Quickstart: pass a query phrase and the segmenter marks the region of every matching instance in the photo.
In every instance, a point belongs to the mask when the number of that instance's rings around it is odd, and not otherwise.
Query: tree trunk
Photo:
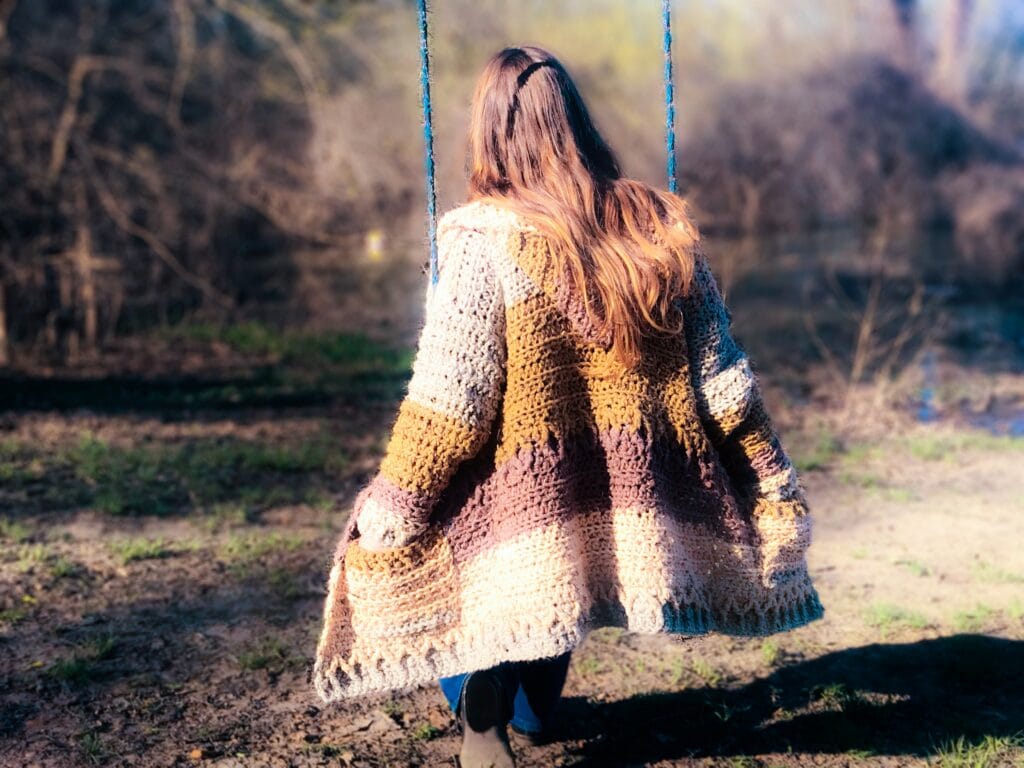
[[[915,72],[918,67],[918,15],[917,0],[889,0],[891,9],[896,42],[895,56],[896,64],[908,72]]]
[[[75,245],[72,256],[77,277],[79,298],[82,314],[82,333],[86,352],[90,354],[96,352],[97,342],[98,314],[95,277],[93,267],[91,230],[88,221],[88,201],[84,185],[80,183],[76,186],[76,200],[77,216]]]
[[[975,5],[975,0],[946,0],[941,16],[937,55],[932,74],[932,79],[934,90],[954,106],[962,108],[966,106],[968,81],[966,68],[967,38],[970,22]]]
[[[5,285],[2,279],[0,279],[0,368],[10,364],[9,347],[7,332],[5,304]]]

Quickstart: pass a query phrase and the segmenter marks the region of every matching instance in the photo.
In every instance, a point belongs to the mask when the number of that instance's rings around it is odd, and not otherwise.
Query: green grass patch
[[[977,632],[983,629],[998,613],[993,608],[978,602],[975,607],[971,609],[956,611],[953,615],[952,622],[955,629],[962,632]]]
[[[793,448],[792,461],[798,471],[812,471],[826,469],[836,461],[843,451],[843,443],[835,433],[827,429],[820,429],[810,444],[805,446],[797,445]]]
[[[288,667],[302,664],[304,661],[301,657],[293,656],[288,646],[278,638],[267,638],[238,654],[238,662],[241,668],[249,671],[264,670],[279,673]]]
[[[81,441],[69,458],[81,478],[97,488],[93,502],[99,510],[114,514],[152,513],[163,514],[174,511],[194,499],[213,502],[228,500],[250,481],[268,475],[297,475],[320,471],[329,472],[343,465],[343,458],[331,451],[326,441],[308,441],[295,446],[275,445],[234,440],[200,442],[184,446],[147,446],[128,448],[112,446],[87,436]],[[291,501],[297,494],[286,490],[277,501]],[[266,490],[256,495],[265,497],[269,494]]]
[[[864,611],[864,619],[870,625],[883,630],[899,628],[907,628],[922,629],[927,627],[930,623],[927,617],[921,613],[907,609],[891,603],[874,603]]]
[[[30,528],[22,522],[5,517],[0,519],[0,539],[16,543],[20,543],[25,541],[31,536],[32,532]]]
[[[229,561],[238,562],[243,562],[261,559],[267,555],[277,552],[286,552],[295,551],[302,547],[306,540],[297,535],[273,532],[268,534],[251,534],[231,536],[221,549],[222,556]]]
[[[74,685],[82,684],[89,681],[95,672],[91,660],[79,657],[74,657],[67,659],[60,659],[52,664],[47,670],[48,675],[56,680]]]
[[[861,703],[861,698],[857,692],[844,683],[838,682],[829,684],[815,685],[810,692],[810,700],[820,702],[830,710],[845,711],[853,705]]]
[[[164,339],[223,344],[239,355],[263,364],[266,370],[257,379],[207,389],[190,397],[212,402],[225,401],[243,404],[281,397],[326,399],[357,396],[361,399],[395,399],[400,397],[410,374],[415,351],[408,348],[397,348],[374,340],[364,334],[341,332],[309,332],[298,330],[282,330],[257,321],[230,325],[187,323],[161,330],[158,335]]]
[[[778,642],[769,639],[762,642],[761,647],[761,653],[764,663],[769,666],[775,666],[781,660],[782,652]]]
[[[79,570],[78,564],[71,560],[61,555],[56,557],[50,564],[50,573],[54,578],[59,579],[71,577],[77,574]]]
[[[1019,620],[1024,618],[1024,602],[1019,598],[1015,597],[1006,608],[1006,615],[1013,620]]]
[[[999,736],[987,735],[976,741],[969,740],[963,736],[933,745],[933,755],[929,763],[942,768],[997,768],[1003,766],[1024,765],[1024,731],[1007,736]]]
[[[90,731],[81,735],[79,742],[79,747],[83,757],[92,764],[99,765],[105,763],[108,755],[107,750],[98,734],[94,732]]]
[[[112,553],[119,557],[124,565],[135,561],[164,558],[174,554],[174,550],[161,538],[154,539],[138,538],[131,538],[112,542],[109,546]]]
[[[591,676],[597,674],[602,671],[603,667],[602,663],[596,658],[590,656],[577,659],[573,659],[573,665],[580,676],[585,677]]]
[[[924,577],[930,575],[931,571],[927,566],[920,562],[915,560],[897,559],[892,563],[905,567],[912,574],[919,577]]]
[[[411,364],[412,351],[393,348],[358,333],[336,332],[313,333],[299,330],[282,330],[263,323],[253,321],[229,325],[219,325],[203,323],[186,323],[161,330],[160,336],[171,339],[186,339],[200,342],[225,344],[240,355],[272,358],[275,362],[287,365],[303,364],[309,366],[339,365],[358,370],[386,370],[406,372]]]
[[[16,604],[0,611],[0,624],[5,624],[14,625],[22,621],[27,618],[37,603],[36,598],[27,594],[22,596]]]
[[[882,491],[883,498],[889,501],[897,503],[908,503],[916,499],[916,495],[911,489],[903,487],[885,487]]]
[[[429,723],[420,723],[411,730],[411,735],[414,740],[421,741],[430,741],[443,734],[443,730]]]
[[[853,470],[842,470],[838,475],[838,481],[845,485],[865,489],[878,489],[883,487],[884,483],[881,477],[869,472]]]
[[[962,453],[970,451],[1004,453],[1014,453],[1024,451],[1024,437],[1009,435],[998,435],[980,430],[965,430],[952,433],[943,432],[936,434],[916,434],[902,438],[902,446],[914,457],[927,461],[954,461]]]
[[[982,581],[998,583],[1024,584],[1024,574],[1009,571],[990,563],[983,561],[979,561],[974,565],[973,572],[975,577]]]
[[[15,561],[15,565],[18,571],[26,572],[38,565],[44,564],[50,555],[44,544],[23,544],[14,550]]]
[[[295,574],[283,568],[273,568],[266,574],[266,581],[267,585],[274,595],[281,599],[290,599],[295,597],[301,593],[301,586],[298,579]]]
[[[703,683],[709,687],[716,687],[722,680],[722,674],[704,659],[695,659],[691,665],[691,670]]]
[[[24,497],[43,509],[88,506],[110,515],[166,515],[192,509],[234,509],[237,516],[251,521],[258,510],[322,498],[333,480],[345,471],[348,460],[333,437],[325,433],[297,442],[248,441],[234,438],[215,438],[171,443],[113,444],[88,432],[81,434],[76,442],[46,453],[22,444],[14,460],[38,470],[30,492],[26,472],[11,481],[2,483],[6,494]],[[4,517],[0,521],[0,539],[17,543],[30,539],[32,531],[23,523]],[[41,477],[43,493],[37,492]]]
[[[45,670],[45,674],[52,679],[71,685],[80,685],[90,682],[100,674],[96,663],[112,657],[117,644],[115,635],[108,634],[94,638],[79,646],[71,657],[57,660]]]

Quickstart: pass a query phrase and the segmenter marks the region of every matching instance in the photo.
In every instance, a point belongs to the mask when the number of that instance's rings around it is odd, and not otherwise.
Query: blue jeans
[[[507,711],[513,712],[509,723],[519,731],[536,734],[545,729],[554,706],[560,698],[568,670],[571,651],[560,656],[544,659],[525,661],[503,662],[492,669],[501,677],[505,693],[515,691]],[[470,673],[464,673],[439,679],[440,686],[453,712],[458,716],[458,707],[463,686]]]

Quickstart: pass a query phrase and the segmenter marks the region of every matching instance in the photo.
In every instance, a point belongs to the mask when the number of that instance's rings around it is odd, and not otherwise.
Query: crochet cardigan
[[[444,676],[492,666],[503,661],[550,657],[573,649],[596,627],[615,626],[639,633],[765,635],[799,627],[824,616],[805,558],[811,539],[811,518],[797,475],[769,421],[749,359],[729,333],[731,319],[702,250],[698,247],[694,283],[682,302],[684,332],[648,340],[639,368],[627,371],[589,324],[583,307],[559,283],[550,249],[541,233],[512,212],[480,201],[450,210],[439,223],[439,278],[426,300],[425,318],[407,389],[378,472],[358,494],[334,554],[313,674],[314,688],[325,702],[373,692],[408,688]],[[359,547],[360,531],[372,530],[390,546],[379,552]]]

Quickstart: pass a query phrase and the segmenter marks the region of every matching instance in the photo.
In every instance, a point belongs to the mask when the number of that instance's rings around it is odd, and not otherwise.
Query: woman
[[[569,74],[551,54],[534,47],[504,49],[490,60],[478,82],[472,106],[470,201],[445,214],[439,226],[439,280],[427,296],[426,314],[412,375],[378,473],[359,494],[334,556],[314,676],[316,689],[325,701],[413,686],[437,678],[463,729],[462,767],[514,765],[505,725],[537,737],[561,692],[570,652],[596,627],[615,626],[642,633],[765,635],[802,626],[824,615],[806,566],[812,521],[796,474],[769,422],[749,360],[729,334],[730,319],[682,199],[621,176],[615,156],[596,129]]]

